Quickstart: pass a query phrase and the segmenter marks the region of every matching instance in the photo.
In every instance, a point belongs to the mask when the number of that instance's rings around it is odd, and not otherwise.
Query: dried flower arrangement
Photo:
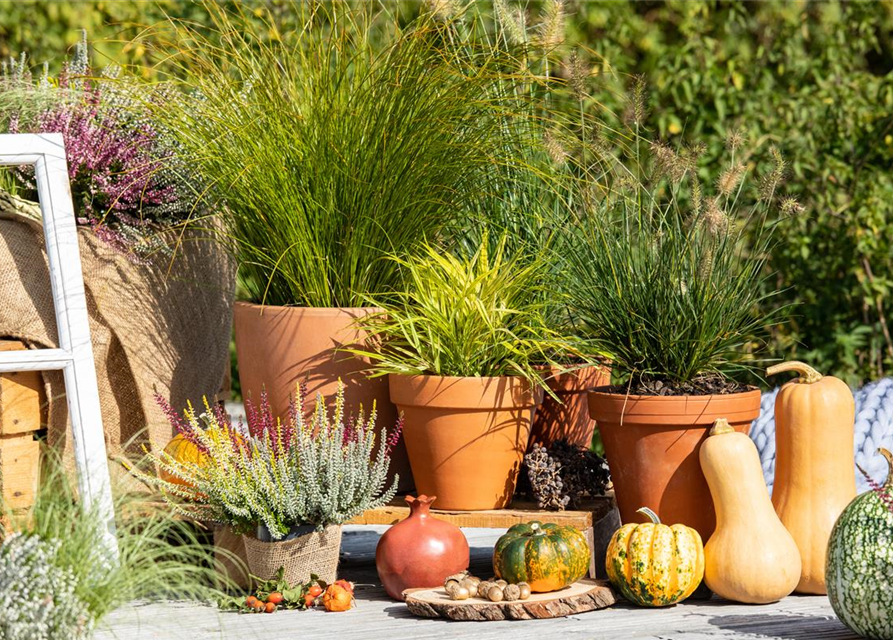
[[[369,415],[344,416],[344,385],[339,385],[331,415],[322,396],[317,396],[316,407],[309,422],[304,419],[304,388],[299,386],[287,420],[274,419],[264,393],[258,406],[246,400],[246,423],[234,424],[222,408],[204,401],[205,412],[199,415],[190,404],[181,417],[163,399],[159,400],[177,431],[201,452],[200,462],[181,461],[167,453],[150,453],[148,457],[166,477],[180,482],[167,480],[134,470],[136,476],[162,489],[168,502],[181,514],[227,524],[244,533],[260,525],[265,526],[274,540],[282,539],[293,526],[313,524],[320,529],[330,524],[340,524],[366,510],[387,503],[396,492],[397,477],[388,488],[387,482],[390,454],[402,431],[401,423],[388,435],[386,430],[375,431],[376,411],[374,405]]]
[[[108,66],[98,78],[94,76],[89,64],[89,49],[85,33],[71,61],[65,63],[58,78],[50,78],[46,64],[40,81],[34,84],[25,56],[3,64],[3,76],[0,80],[0,119],[9,133],[61,133],[65,142],[71,186],[78,224],[90,226],[102,240],[134,259],[166,246],[157,236],[158,231],[189,219],[194,213],[196,199],[182,165],[176,158],[173,145],[160,126],[149,118],[144,105],[152,98],[145,88],[121,76],[120,69]],[[11,172],[11,187],[20,195],[32,199],[37,194],[32,167],[22,167]]]

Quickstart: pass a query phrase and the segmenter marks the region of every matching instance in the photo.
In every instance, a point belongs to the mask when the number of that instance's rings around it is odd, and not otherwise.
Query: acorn
[[[482,581],[477,585],[477,589],[478,597],[486,598],[490,588],[494,586],[492,582],[488,581]]]
[[[478,587],[477,583],[476,583],[471,580],[466,578],[466,579],[462,581],[461,586],[469,591],[470,597],[475,597],[478,591]]]
[[[452,580],[456,581],[461,583],[464,579],[468,577],[468,572],[460,572],[455,574],[451,575],[446,578],[447,581]]]
[[[489,590],[487,594],[488,599],[493,602],[501,602],[504,598],[504,594],[502,589],[498,586],[493,585]]]
[[[525,582],[522,582],[517,585],[519,589],[519,597],[521,600],[525,600],[529,598],[531,594],[531,590],[529,584]]]
[[[503,580],[504,579],[500,579],[495,581],[495,584],[499,586],[504,588],[508,584],[507,581]]]
[[[505,600],[511,601],[520,599],[520,589],[518,585],[512,584],[508,584],[503,591]]]
[[[469,598],[470,594],[468,590],[464,587],[459,587],[458,589],[454,589],[450,594],[451,600],[465,600]]]
[[[476,585],[482,582],[481,578],[471,575],[470,575],[465,579],[474,582]]]
[[[450,597],[452,598],[454,594],[458,592],[462,587],[459,582],[453,581],[448,581],[445,585],[445,590]]]

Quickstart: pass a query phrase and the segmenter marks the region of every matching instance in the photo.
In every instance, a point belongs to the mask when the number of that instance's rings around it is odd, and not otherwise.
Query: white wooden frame
[[[79,495],[86,509],[96,505],[105,524],[106,541],[113,552],[117,550],[114,528],[114,513],[96,374],[91,341],[75,217],[70,189],[63,138],[60,133],[46,134],[0,134],[0,165],[33,165],[42,216],[58,336],[58,348],[0,352],[0,372],[58,370],[63,371],[78,478]]]

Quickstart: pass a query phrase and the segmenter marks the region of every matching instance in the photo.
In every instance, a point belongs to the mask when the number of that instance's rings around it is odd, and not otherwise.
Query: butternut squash
[[[799,552],[794,541],[775,513],[764,480],[756,446],[747,435],[735,431],[725,419],[718,419],[700,448],[699,457],[715,506],[717,527],[705,546],[705,582],[712,591],[727,599],[744,603],[763,604],[776,601],[790,594],[797,585],[801,570]]]
[[[842,380],[829,376],[824,376],[802,362],[792,361],[769,367],[767,375],[790,371],[798,372],[799,377],[783,385],[776,398],[775,407],[776,442],[776,464],[772,502],[781,521],[794,538],[801,555],[802,571],[796,592],[812,594],[826,594],[825,572],[827,548],[833,526],[844,509],[857,496],[854,463],[854,399],[851,390]]]

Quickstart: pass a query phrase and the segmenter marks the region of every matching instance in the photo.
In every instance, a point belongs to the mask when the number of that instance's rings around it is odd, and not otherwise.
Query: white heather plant
[[[388,488],[387,482],[390,454],[400,435],[401,424],[388,436],[386,429],[375,430],[376,410],[374,405],[369,415],[344,417],[344,387],[342,383],[337,392],[331,416],[321,395],[317,396],[316,407],[309,422],[304,419],[304,389],[297,387],[297,400],[286,422],[273,418],[265,394],[258,408],[246,400],[247,425],[234,425],[220,407],[211,408],[205,399],[205,413],[198,415],[190,404],[181,417],[159,398],[173,425],[187,440],[196,445],[205,457],[202,463],[182,462],[165,453],[148,457],[164,475],[180,479],[185,485],[134,471],[139,478],[161,488],[167,500],[181,513],[232,525],[240,532],[252,531],[259,523],[265,525],[274,540],[282,539],[293,526],[314,525],[320,529],[330,524],[341,524],[366,510],[387,503],[396,492],[397,477]]]
[[[54,540],[45,540],[36,535],[14,534],[7,537],[0,546],[0,637],[4,640],[77,640],[90,637],[94,621],[86,603],[77,596],[77,578],[71,570],[60,566],[58,558],[60,543]]]

